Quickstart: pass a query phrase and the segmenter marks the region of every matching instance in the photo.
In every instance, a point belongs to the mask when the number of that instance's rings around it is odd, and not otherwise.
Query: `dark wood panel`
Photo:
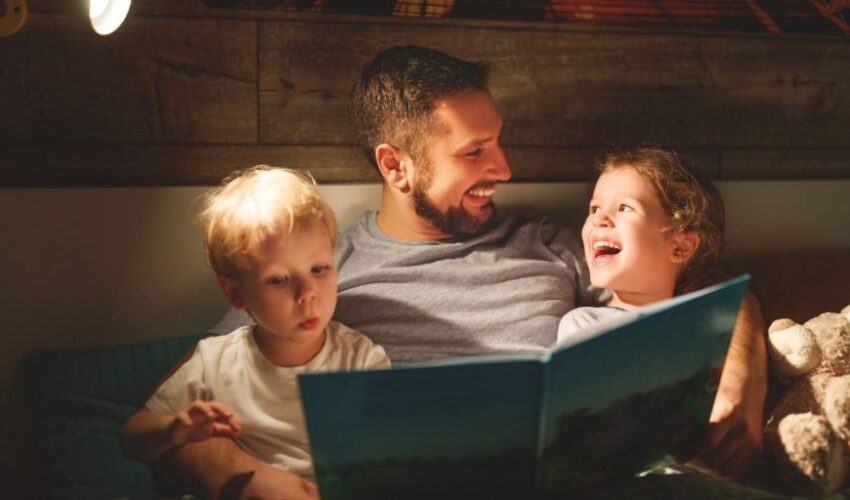
[[[365,159],[358,148],[352,146],[308,145],[299,146],[269,145],[24,145],[0,144],[4,153],[0,161],[0,187],[127,186],[214,185],[234,170],[265,164],[308,169],[321,183],[380,183],[378,173]],[[698,169],[714,180],[772,179],[850,179],[850,150],[814,151],[732,150],[728,151],[679,149],[679,153],[692,158]],[[601,149],[512,147],[505,150],[513,169],[513,182],[588,181],[594,177],[594,165],[605,151]]]
[[[725,180],[755,180],[772,179],[779,180],[850,179],[850,149],[819,150],[780,149],[762,150],[749,149],[724,151],[722,155],[722,171],[719,177]]]
[[[11,37],[0,39],[0,59],[4,67],[0,74],[0,136],[5,140],[22,140],[68,142],[154,142],[235,143],[256,142],[256,23],[251,21],[199,19],[135,18],[110,37],[99,37],[75,16],[62,14],[33,13],[25,29]]]
[[[660,34],[556,32],[536,30],[378,24],[264,21],[260,30],[260,105],[261,141],[275,143],[310,141],[339,144],[349,140],[345,97],[359,68],[380,49],[395,44],[422,44],[445,50],[469,59],[491,61],[492,89],[506,119],[504,142],[509,145],[590,147],[648,142],[690,147],[844,147],[850,124],[850,45],[843,40]]]
[[[592,178],[592,164],[599,153],[611,147],[653,143],[693,152],[699,164],[715,179],[848,179],[850,160],[846,138],[850,129],[850,44],[832,39],[663,33],[632,30],[574,30],[544,26],[397,19],[356,16],[260,15],[255,11],[246,19],[205,17],[198,9],[150,0],[139,4],[157,15],[135,15],[114,35],[100,38],[71,13],[34,12],[24,31],[0,40],[0,150],[0,186],[214,184],[230,170],[258,163],[289,163],[312,170],[322,182],[374,182],[378,178],[354,145],[347,121],[348,90],[360,67],[381,48],[406,42],[432,46],[464,57],[491,61],[493,90],[506,119],[504,141],[517,181],[577,181]]]
[[[308,169],[320,182],[338,183],[379,182],[379,174],[366,160],[358,148],[343,146],[168,145],[16,145],[0,144],[4,154],[0,161],[0,187],[120,186],[213,185],[217,184],[232,171],[262,164]]]
[[[579,149],[546,147],[507,147],[506,156],[512,167],[514,181],[525,182],[570,181],[589,181],[595,179],[596,166],[609,150],[594,148]],[[720,178],[720,151],[710,150],[677,149],[677,153],[690,159],[696,169],[711,179]]]

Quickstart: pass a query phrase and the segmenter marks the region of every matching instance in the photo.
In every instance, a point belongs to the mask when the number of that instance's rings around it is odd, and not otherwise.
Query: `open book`
[[[707,421],[748,275],[601,322],[545,355],[482,356],[382,370],[300,375],[300,388],[319,488],[323,500],[365,498],[486,498],[490,499],[561,498],[597,481],[639,471],[642,466],[665,455],[674,446]]]

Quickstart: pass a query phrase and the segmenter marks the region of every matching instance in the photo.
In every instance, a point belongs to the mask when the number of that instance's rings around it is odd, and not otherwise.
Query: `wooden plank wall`
[[[576,27],[541,23],[346,16],[237,9],[208,9],[199,1],[136,0],[125,24],[111,37],[95,36],[70,1],[30,0],[30,20],[20,32],[0,40],[0,186],[114,186],[215,184],[231,170],[261,163],[307,168],[322,182],[370,182],[379,180],[356,146],[347,121],[348,91],[361,66],[383,47],[400,44],[421,44],[492,64],[492,90],[506,120],[503,142],[518,181],[586,180],[594,159],[605,149],[649,143],[676,148],[690,155],[715,179],[850,179],[850,43],[849,39]]]

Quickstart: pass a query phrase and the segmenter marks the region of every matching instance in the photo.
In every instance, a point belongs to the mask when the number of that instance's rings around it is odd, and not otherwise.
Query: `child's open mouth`
[[[593,243],[592,247],[594,260],[606,260],[618,254],[623,249],[618,244],[608,241],[598,241]]]

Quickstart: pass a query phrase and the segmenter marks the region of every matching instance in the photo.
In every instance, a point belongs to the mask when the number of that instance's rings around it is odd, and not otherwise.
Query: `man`
[[[511,172],[498,141],[503,121],[487,88],[487,67],[421,47],[394,47],[379,54],[363,71],[352,92],[352,120],[368,157],[384,177],[380,210],[366,214],[341,236],[338,252],[339,294],[335,319],[367,335],[385,348],[394,363],[485,353],[542,352],[554,344],[559,318],[578,304],[596,301],[600,294],[589,287],[578,235],[542,221],[498,217],[491,199],[499,183],[509,180]],[[761,445],[761,416],[766,387],[766,364],[762,322],[755,299],[747,298],[735,332],[711,418],[712,425],[703,443],[695,443],[700,463],[726,476],[738,474]],[[260,464],[227,440],[219,439],[182,447],[163,464],[169,471],[195,479],[201,490],[212,495],[233,494],[288,498],[313,498],[315,487],[282,470]]]

